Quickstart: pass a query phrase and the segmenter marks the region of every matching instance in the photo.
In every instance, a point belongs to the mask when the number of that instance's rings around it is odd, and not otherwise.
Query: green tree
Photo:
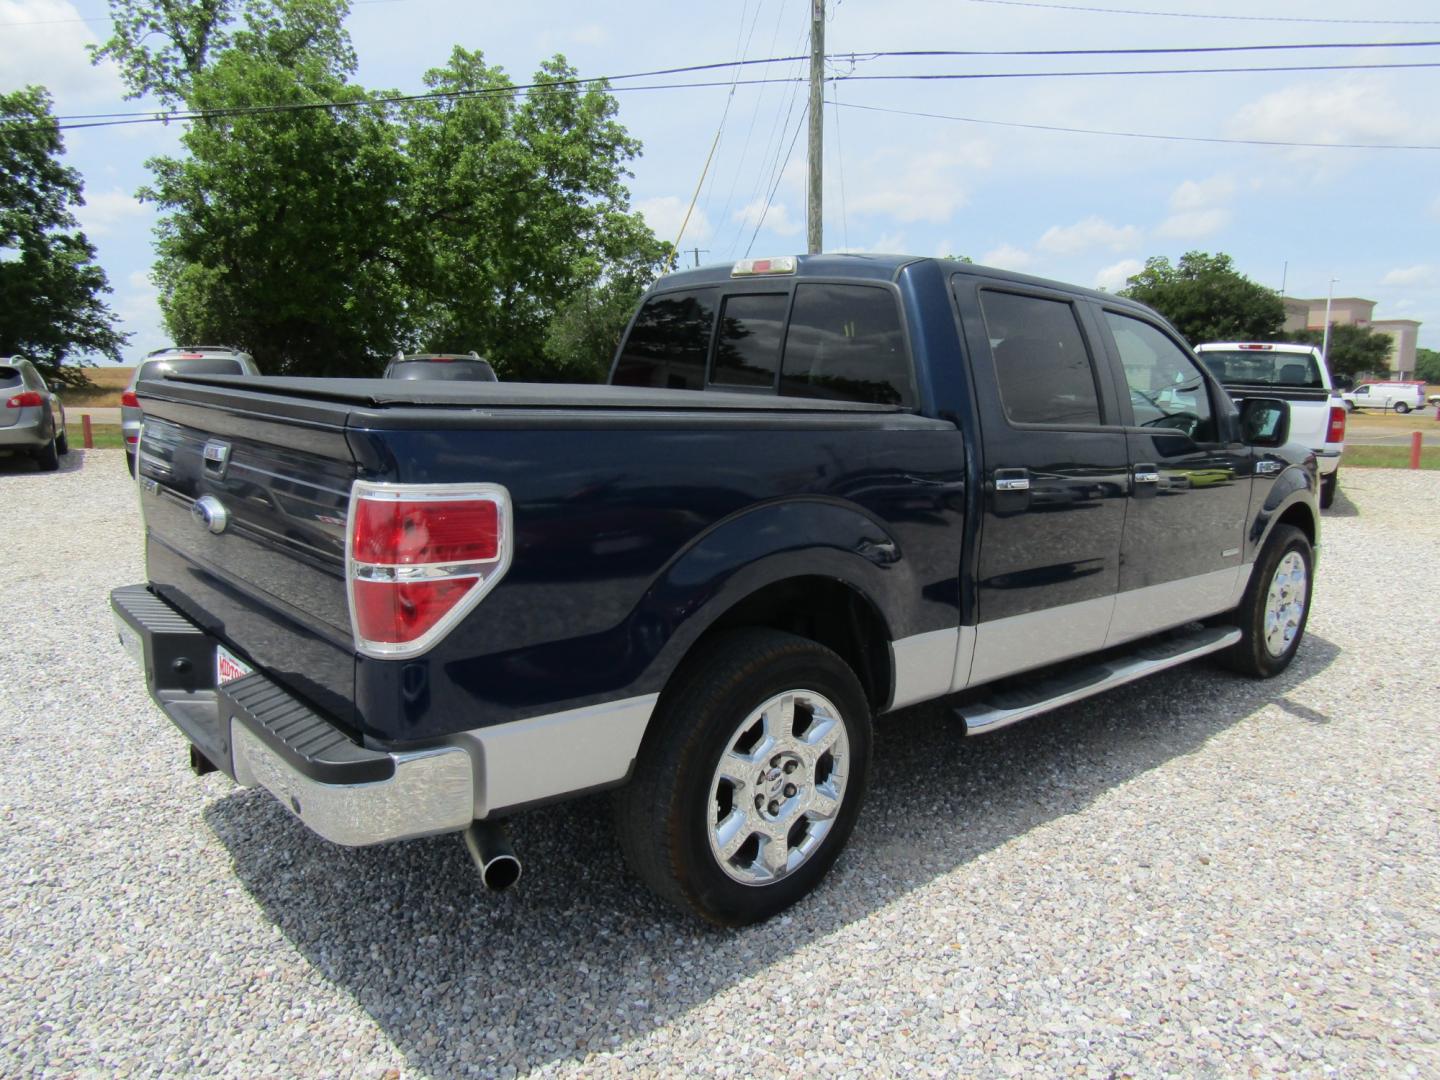
[[[1390,338],[1369,328],[1348,324],[1333,324],[1327,358],[1327,365],[1332,375],[1354,377],[1387,372],[1392,343]],[[1289,340],[1320,347],[1324,344],[1323,330],[1305,330],[1292,333]]]
[[[1150,257],[1140,273],[1130,277],[1121,295],[1149,305],[1167,318],[1193,344],[1217,341],[1269,341],[1279,336],[1284,320],[1284,306],[1278,294],[1249,280],[1234,269],[1231,256],[1194,251],[1184,254],[1176,266],[1163,256]]]
[[[60,163],[64,143],[55,125],[49,95],[42,87],[33,86],[0,96],[0,355],[22,354],[33,360],[48,380],[68,387],[87,383],[83,369],[93,363],[86,354],[101,354],[118,361],[127,338],[116,329],[116,318],[102,298],[111,291],[104,271],[95,262],[96,252],[79,228],[72,209],[84,203],[79,172]]]
[[[615,118],[616,103],[600,84],[577,85],[577,73],[559,56],[543,64],[522,98],[501,69],[485,65],[481,52],[455,48],[446,66],[426,73],[425,85],[441,95],[407,105],[405,141],[410,181],[403,196],[415,241],[410,279],[416,291],[411,310],[423,347],[434,351],[478,351],[489,358],[504,378],[576,378],[609,365],[603,344],[669,252],[629,208],[626,165],[640,150]]]
[[[1416,348],[1416,372],[1418,377],[1431,384],[1440,384],[1440,351],[1423,348]]]

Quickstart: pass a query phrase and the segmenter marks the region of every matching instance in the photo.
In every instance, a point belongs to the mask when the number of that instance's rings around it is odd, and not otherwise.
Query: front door
[[[1253,467],[1251,449],[1240,441],[1223,388],[1205,375],[1195,356],[1160,324],[1133,313],[1108,310],[1103,314],[1115,360],[1123,370],[1131,417],[1126,433],[1130,463],[1130,497],[1123,538],[1116,607],[1106,644],[1112,645],[1223,611],[1237,604]]]
[[[985,494],[978,553],[976,646],[967,683],[981,683],[1103,647],[1119,580],[1119,553],[1126,503],[1127,445],[1112,381],[1104,374],[1100,332],[1088,303],[1063,293],[1004,283],[978,284],[974,278],[956,275],[955,282],[981,418]]]

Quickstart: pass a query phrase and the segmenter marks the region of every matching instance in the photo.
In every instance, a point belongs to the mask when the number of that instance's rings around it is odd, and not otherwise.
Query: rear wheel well
[[[704,652],[715,637],[741,627],[766,627],[783,631],[817,642],[839,655],[856,675],[873,710],[878,711],[889,702],[892,681],[889,653],[889,634],[882,617],[870,601],[853,588],[833,578],[803,577],[784,580],[764,587],[737,603],[712,624],[690,647],[680,665],[682,669]]]

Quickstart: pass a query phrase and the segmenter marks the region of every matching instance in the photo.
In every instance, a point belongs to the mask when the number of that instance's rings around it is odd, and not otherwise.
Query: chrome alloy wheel
[[[1306,563],[1298,552],[1292,550],[1282,558],[1273,575],[1269,588],[1264,615],[1264,640],[1267,651],[1274,657],[1282,656],[1291,645],[1299,630],[1305,610],[1307,577]]]
[[[802,866],[821,846],[842,806],[850,767],[849,739],[838,709],[827,699],[812,691],[796,689],[775,695],[749,714],[730,736],[710,784],[707,829],[711,850],[719,866],[730,878],[744,885],[766,885],[784,877]]]

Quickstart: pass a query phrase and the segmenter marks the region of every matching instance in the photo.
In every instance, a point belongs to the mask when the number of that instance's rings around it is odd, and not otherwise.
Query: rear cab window
[[[1320,365],[1312,353],[1256,349],[1219,350],[1201,347],[1197,352],[1202,362],[1223,385],[1266,386],[1301,389],[1329,390]]]
[[[238,359],[227,357],[207,357],[192,358],[157,358],[144,361],[138,370],[135,382],[162,377],[168,372],[173,371],[191,375],[219,375],[244,374],[244,367]]]
[[[886,286],[802,280],[783,290],[713,287],[663,293],[648,298],[636,317],[616,363],[611,382],[616,385],[774,393],[786,396],[906,406],[916,403],[915,382],[896,295]]]

